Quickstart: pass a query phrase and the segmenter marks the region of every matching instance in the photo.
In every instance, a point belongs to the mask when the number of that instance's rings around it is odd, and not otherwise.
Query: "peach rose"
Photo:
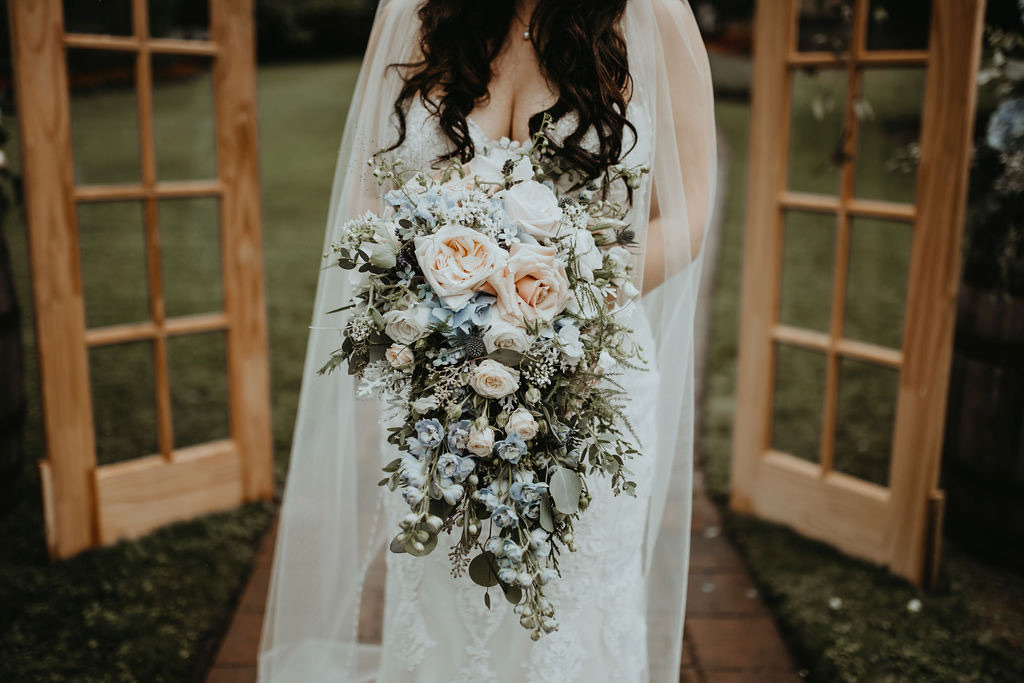
[[[515,392],[519,386],[519,373],[517,369],[508,367],[492,359],[483,359],[473,370],[469,384],[477,393],[486,398],[499,399]]]
[[[414,354],[410,346],[397,343],[393,343],[385,352],[385,356],[392,367],[399,369],[409,367],[415,359]]]
[[[473,229],[459,225],[445,225],[433,235],[415,237],[415,251],[418,262],[428,283],[449,309],[459,311],[469,302],[475,290],[505,264],[508,255],[493,239]]]
[[[557,260],[555,248],[515,242],[510,249],[508,261],[504,268],[494,274],[481,289],[497,295],[495,307],[501,317],[516,324],[541,320],[549,322],[565,309],[571,295],[571,289],[563,264]]]

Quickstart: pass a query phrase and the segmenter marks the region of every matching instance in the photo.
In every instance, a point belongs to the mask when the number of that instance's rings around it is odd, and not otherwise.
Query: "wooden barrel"
[[[24,362],[19,308],[14,284],[9,251],[2,227],[2,211],[0,211],[0,515],[4,514],[13,506],[15,499],[15,486],[22,473],[24,456],[22,434],[26,409],[26,402],[24,386]]]
[[[947,494],[946,534],[973,552],[1004,564],[1024,566],[1024,298],[983,292],[966,285],[960,291],[948,400],[941,483]]]

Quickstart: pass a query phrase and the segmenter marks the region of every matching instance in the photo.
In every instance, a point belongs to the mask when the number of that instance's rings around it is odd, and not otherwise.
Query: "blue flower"
[[[437,471],[442,477],[454,479],[459,466],[459,456],[451,453],[446,453],[439,458],[437,462]]]
[[[455,477],[457,481],[463,481],[472,473],[475,468],[475,461],[469,457],[460,457],[457,471]]]
[[[491,307],[496,300],[496,296],[479,291],[464,307],[457,311],[452,310],[444,305],[440,299],[432,300],[431,318],[443,323],[449,328],[448,336],[455,334],[467,335],[471,333],[473,326],[482,327],[489,324],[491,316]]]
[[[495,453],[502,459],[513,464],[518,463],[522,456],[529,453],[525,442],[519,434],[513,432],[503,440],[495,443]]]
[[[415,505],[422,501],[424,497],[424,493],[421,489],[409,487],[402,490],[403,497],[407,504],[411,505]]]
[[[447,442],[450,449],[461,454],[465,452],[470,434],[471,420],[461,420],[449,425],[448,429]]]
[[[548,484],[544,483],[529,483],[517,481],[511,485],[510,492],[511,497],[517,502],[524,504],[539,502],[544,493],[548,488]]]
[[[491,518],[494,523],[501,528],[506,528],[514,526],[518,524],[518,517],[513,509],[506,505],[500,505],[493,513]]]
[[[407,437],[406,441],[408,448],[410,454],[417,458],[421,458],[427,454],[425,453],[429,450],[428,446],[415,437]]]
[[[436,419],[422,419],[417,422],[415,426],[418,439],[422,444],[428,448],[432,448],[441,444],[444,434],[444,429],[440,422]]]
[[[500,505],[500,500],[493,489],[489,486],[477,490],[472,495],[473,498],[485,506],[488,511],[493,513]]]
[[[464,487],[460,484],[454,483],[450,478],[443,478],[439,485],[440,494],[449,504],[454,505],[464,497]]]
[[[505,539],[501,549],[500,556],[506,558],[513,564],[519,564],[522,560],[522,548],[515,542],[509,539]]]
[[[550,430],[558,441],[564,444],[568,440],[570,432],[570,427],[556,420],[552,420],[549,424]]]

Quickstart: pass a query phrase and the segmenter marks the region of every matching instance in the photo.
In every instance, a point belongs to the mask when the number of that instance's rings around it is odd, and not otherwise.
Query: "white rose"
[[[519,373],[517,369],[511,368],[491,359],[484,359],[474,368],[470,381],[470,386],[482,397],[495,399],[502,398],[515,392],[519,384]]]
[[[624,305],[631,301],[640,295],[640,291],[635,286],[631,280],[626,280],[621,286],[619,300],[620,305]]]
[[[583,357],[584,349],[582,342],[580,340],[580,330],[573,323],[566,323],[560,329],[558,333],[559,340],[562,346],[562,352],[565,357],[572,361],[578,361]]]
[[[531,341],[525,328],[511,324],[498,318],[483,335],[483,339],[487,352],[490,353],[498,349],[510,349],[524,354],[531,345]]]
[[[510,179],[514,182],[532,180],[534,176],[534,172],[532,162],[528,156],[523,156],[513,166]]]
[[[600,269],[603,264],[603,257],[601,252],[597,247],[593,235],[590,230],[582,229],[574,232],[559,244],[560,248],[565,249],[567,253],[573,254],[577,260],[579,275],[587,281],[594,281],[594,270]]]
[[[415,359],[412,349],[407,345],[396,343],[389,346],[384,355],[393,368],[402,368],[410,365]]]
[[[607,351],[602,351],[594,368],[594,372],[599,375],[602,375],[614,368],[617,362]]]
[[[430,306],[419,304],[407,309],[398,309],[389,311],[382,316],[385,323],[385,332],[393,341],[406,345],[410,345],[429,334]]]
[[[538,429],[537,422],[529,411],[523,407],[520,407],[509,416],[505,429],[507,434],[516,433],[525,440],[530,440],[536,436]]]
[[[423,396],[415,400],[412,404],[412,409],[418,414],[423,414],[435,409],[439,406],[439,402],[435,395],[432,394],[427,396]]]
[[[599,312],[605,307],[603,293],[597,288],[591,287],[589,292],[579,287],[569,299],[566,305],[565,310],[576,316],[586,319],[592,319],[598,316]]]
[[[478,182],[485,184],[497,184],[503,187],[505,178],[502,172],[505,163],[510,157],[509,153],[499,154],[496,149],[492,154],[486,155],[476,155],[469,164],[469,176],[475,177]]]
[[[616,245],[608,249],[606,253],[616,270],[624,270],[629,262],[632,256],[629,251],[620,245]]]
[[[470,301],[476,288],[483,283],[496,271],[504,267],[508,254],[490,237],[470,228],[459,225],[446,225],[432,235],[415,237],[415,251],[418,262],[428,283],[449,309],[459,312]]]
[[[470,429],[470,434],[466,446],[467,450],[473,454],[482,457],[490,455],[493,449],[495,438],[495,434],[494,429],[488,426],[481,428],[474,424]]]
[[[558,205],[558,199],[549,187],[533,180],[528,180],[517,184],[503,192],[506,210],[513,222],[519,225],[530,235],[540,240],[557,236],[563,210]]]

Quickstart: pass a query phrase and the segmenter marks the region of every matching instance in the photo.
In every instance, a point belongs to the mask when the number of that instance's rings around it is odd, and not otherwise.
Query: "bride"
[[[547,114],[553,120],[552,145],[563,167],[598,181],[617,162],[651,169],[632,189],[620,179],[608,185],[609,200],[629,205],[629,223],[636,236],[635,283],[644,296],[620,313],[644,349],[648,370],[624,370],[615,379],[627,390],[627,411],[642,455],[630,463],[638,496],[613,496],[606,481],[593,481],[591,505],[576,526],[576,552],[562,552],[561,576],[546,593],[559,612],[559,629],[534,642],[504,600],[485,607],[478,585],[450,575],[444,535],[435,552],[420,558],[386,552],[387,540],[406,510],[399,497],[376,485],[382,465],[393,458],[375,402],[357,399],[351,376],[315,374],[340,341],[341,314],[331,312],[348,299],[349,277],[338,268],[324,268],[319,278],[287,483],[283,502],[259,664],[260,681],[500,682],[511,681],[678,681],[688,557],[693,429],[693,317],[715,177],[715,141],[712,95],[707,59],[691,10],[683,0],[383,0],[378,10],[339,152],[324,244],[325,253],[344,221],[368,210],[379,211],[378,188],[366,160],[382,148],[412,168],[427,168],[442,159],[505,158],[526,148]],[[374,643],[361,628],[376,618],[379,597],[363,586],[375,582],[382,554],[386,571],[381,639]],[[569,173],[557,182],[572,186]]]

